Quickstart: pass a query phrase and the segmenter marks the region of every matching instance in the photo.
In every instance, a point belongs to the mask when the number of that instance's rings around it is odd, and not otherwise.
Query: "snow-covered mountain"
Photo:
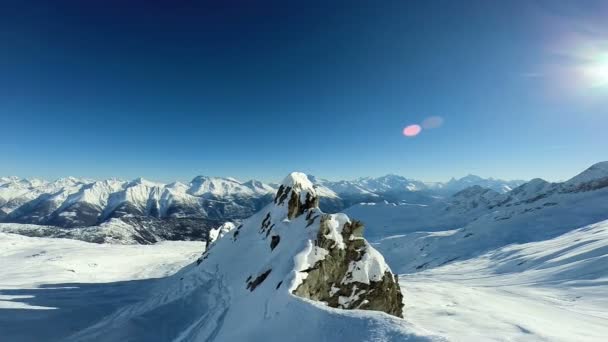
[[[34,181],[15,178],[4,178],[0,184],[0,208],[7,221],[55,225],[63,227],[74,227],[98,224],[112,217],[119,217],[127,215],[148,216],[159,218],[171,217],[178,218],[182,217],[219,219],[228,216],[232,218],[245,218],[253,213],[266,203],[272,196],[274,189],[268,185],[253,181],[243,183],[231,178],[215,178],[198,176],[188,185],[177,182],[169,184],[152,182],[139,178],[130,182],[115,180],[94,181],[71,178],[58,180],[54,182]]]
[[[26,232],[30,235],[48,234],[48,236],[89,237],[85,241],[91,241],[90,234],[81,234],[80,231],[91,232],[94,226],[101,226],[100,232],[107,232],[107,226],[130,227],[130,231],[137,231],[127,241],[153,242],[162,237],[170,237],[189,240],[206,238],[210,228],[219,225],[227,219],[242,219],[250,216],[270,201],[275,190],[270,186],[256,181],[240,182],[231,178],[215,178],[198,176],[189,185],[177,182],[169,184],[156,183],[140,178],[130,181],[123,181],[114,179],[99,181],[71,178],[60,179],[53,182],[6,177],[0,179],[0,222],[46,225],[37,231],[30,226],[19,227],[12,225],[12,231]],[[60,229],[51,234],[51,226],[63,228],[87,228],[69,233]],[[113,240],[110,235],[105,238],[97,237],[94,240]],[[122,223],[114,219],[121,219]]]
[[[19,227],[12,225],[11,230],[38,236],[43,233],[49,236],[90,237],[85,241],[91,241],[91,234],[68,233],[60,229],[52,235],[52,226],[67,229],[82,228],[89,233],[94,228],[117,218],[124,222],[113,221],[113,225],[127,226],[138,233],[125,241],[137,240],[148,243],[156,241],[160,236],[189,239],[204,239],[208,237],[208,230],[227,221],[238,221],[250,216],[272,201],[272,195],[278,188],[278,184],[268,184],[254,180],[244,182],[231,178],[197,176],[188,184],[177,182],[166,184],[151,181],[141,178],[130,181],[111,179],[99,181],[69,177],[50,182],[44,180],[9,177],[0,178],[0,222],[19,224],[38,224],[46,227],[37,230],[30,226]],[[329,181],[309,176],[320,199],[320,207],[327,212],[337,212],[359,203],[400,203],[431,204],[439,202],[450,192],[438,183],[430,184],[395,175],[388,175],[376,178],[362,178],[351,181]],[[485,184],[504,181],[470,178],[467,184],[477,182]],[[116,241],[111,235],[105,238],[95,237],[96,241]],[[161,233],[164,225],[166,233]]]
[[[396,278],[382,257],[361,235],[363,227],[343,214],[324,214],[318,207],[318,196],[312,184],[304,174],[292,173],[284,180],[270,204],[213,243],[199,259],[171,276],[143,283],[129,282],[108,287],[103,298],[114,298],[102,306],[97,302],[103,291],[88,290],[89,303],[97,304],[98,310],[85,311],[78,317],[70,314],[79,310],[58,310],[30,318],[29,324],[51,324],[53,330],[43,335],[50,340],[75,341],[114,341],[119,340],[142,341],[204,341],[369,340],[377,338],[403,341],[414,340],[429,340],[425,333],[402,320],[403,297]],[[36,336],[38,329],[20,330],[24,323],[13,316],[4,317],[13,321],[7,337],[15,339]],[[9,305],[25,298],[11,296],[9,291],[0,289],[2,295],[8,294]],[[5,328],[3,317],[0,309],[0,328]],[[7,300],[0,295],[0,307]],[[75,296],[76,291],[59,297]]]
[[[349,215],[360,218],[369,228],[369,238],[388,237],[377,247],[389,257],[407,261],[400,263],[400,272],[410,272],[440,265],[456,260],[463,260],[492,249],[514,243],[526,243],[553,238],[574,228],[608,219],[608,163],[603,162],[595,165],[569,180],[561,183],[550,183],[540,179],[535,179],[503,194],[476,186],[468,188],[437,204],[421,207],[387,205],[365,206],[359,205],[346,210]]]
[[[332,181],[311,177],[314,184],[320,189],[319,193],[323,194],[321,198],[321,207],[326,210],[334,212],[340,211],[360,203],[380,203],[387,202],[394,203],[423,204],[427,205],[439,202],[444,198],[471,186],[480,186],[502,193],[510,191],[513,187],[523,184],[525,181],[506,181],[492,178],[486,179],[471,175],[458,179],[452,179],[447,183],[435,182],[423,182],[396,175],[387,175],[375,178],[366,177],[348,181]]]
[[[0,233],[0,279],[0,332],[10,341],[168,341],[341,341],[346,340],[369,341],[603,341],[608,333],[608,289],[605,285],[608,274],[608,193],[607,174],[599,164],[566,182],[554,184],[535,179],[505,195],[476,185],[463,190],[437,205],[370,203],[355,207],[376,210],[387,224],[393,214],[390,231],[402,229],[399,235],[382,236],[369,244],[361,235],[361,225],[344,214],[325,214],[316,206],[320,196],[304,174],[292,174],[281,184],[271,203],[241,224],[228,223],[211,230],[216,239],[201,257],[202,242],[164,242],[148,246],[106,246],[62,239],[34,238]],[[450,223],[451,218],[465,222],[456,229],[412,232],[410,225]],[[413,221],[394,213],[416,211],[421,218]],[[400,272],[398,287],[391,269]],[[378,230],[377,222],[372,222],[372,230]]]
[[[526,182],[522,180],[510,180],[510,181],[491,178],[483,179],[485,178],[470,174],[459,179],[453,178],[444,183],[433,183],[427,184],[429,188],[446,194],[451,194],[465,189],[472,186],[479,186],[493,190],[500,193],[506,193]]]

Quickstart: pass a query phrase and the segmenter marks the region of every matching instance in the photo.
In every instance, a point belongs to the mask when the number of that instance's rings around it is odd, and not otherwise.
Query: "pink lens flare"
[[[444,119],[439,116],[433,116],[426,118],[422,123],[422,127],[426,129],[431,129],[440,127],[443,123]]]
[[[408,126],[403,129],[403,135],[409,137],[413,137],[417,135],[421,132],[422,128],[421,126],[417,124],[413,124]]]

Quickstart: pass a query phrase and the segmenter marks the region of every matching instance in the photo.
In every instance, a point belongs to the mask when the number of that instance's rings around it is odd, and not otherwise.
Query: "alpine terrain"
[[[0,231],[15,233],[31,236],[69,238],[98,243],[135,243],[147,244],[165,240],[199,240],[208,241],[210,230],[228,221],[237,222],[250,216],[272,201],[278,185],[252,180],[244,182],[231,178],[197,176],[188,184],[177,182],[166,184],[153,182],[140,178],[129,182],[113,179],[98,181],[70,177],[50,182],[44,180],[13,177],[0,177]],[[501,191],[520,181],[504,181],[470,176],[444,183],[425,183],[394,175],[375,178],[362,178],[351,181],[328,181],[310,176],[319,198],[320,206],[324,211],[334,213],[358,203],[433,203],[469,184],[483,184]]]
[[[272,202],[236,228],[224,227],[224,235],[209,246],[203,255],[174,274],[155,280],[117,282],[92,286],[85,284],[58,284],[28,291],[13,276],[10,287],[22,289],[2,289],[2,303],[16,309],[0,311],[0,328],[13,341],[52,337],[64,341],[114,341],[118,340],[149,341],[185,340],[192,341],[228,341],[243,340],[256,341],[370,339],[381,337],[398,340],[423,340],[427,334],[403,320],[403,297],[397,278],[381,256],[362,236],[364,226],[342,214],[324,214],[318,207],[319,199],[313,185],[303,173],[292,173],[282,182]],[[45,251],[30,256],[55,263],[62,258]],[[43,328],[38,331],[28,330],[24,324],[40,324]],[[20,257],[9,252],[3,257],[19,262]],[[64,302],[74,308],[63,313],[61,309]],[[98,310],[86,310],[92,303],[99,305]],[[37,314],[30,316],[29,309],[40,309]],[[37,304],[28,303],[28,298],[36,298]],[[71,273],[80,272],[81,268],[66,270]],[[146,276],[159,274],[148,269]],[[4,239],[15,240],[10,234]],[[61,299],[54,301],[59,292]]]
[[[367,202],[352,206],[343,213],[325,214],[318,206],[329,189],[313,177],[294,172],[278,185],[268,204],[247,219],[218,225],[208,230],[206,242],[165,241],[146,246],[134,240],[118,245],[0,233],[0,331],[11,341],[216,341],[357,340],[370,341],[447,340],[602,341],[608,333],[608,266],[608,163],[603,161],[565,182],[549,183],[538,178],[502,192],[475,184],[431,203]],[[93,234],[94,227],[61,229],[65,233]],[[96,227],[120,235],[114,220]]]

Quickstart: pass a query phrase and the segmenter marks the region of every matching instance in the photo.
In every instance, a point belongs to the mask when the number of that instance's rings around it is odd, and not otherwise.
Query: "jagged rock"
[[[397,280],[388,269],[380,274],[376,274],[366,282],[354,276],[353,273],[362,272],[362,260],[366,253],[372,253],[369,246],[362,236],[363,226],[359,221],[345,222],[342,227],[342,240],[344,244],[343,249],[332,239],[327,237],[331,235],[331,228],[329,222],[331,215],[326,215],[321,219],[320,227],[315,245],[329,252],[323,259],[318,261],[308,272],[306,279],[295,289],[294,294],[304,297],[325,302],[330,306],[346,309],[364,309],[382,311],[402,318],[403,298]]]
[[[241,234],[251,234],[247,229],[255,228],[261,239],[270,239],[270,251],[285,255],[296,255],[304,253],[295,266],[296,278],[290,287],[292,293],[298,296],[325,302],[328,306],[345,309],[362,309],[382,311],[401,318],[403,297],[397,281],[379,253],[369,245],[363,237],[363,225],[358,221],[352,221],[344,214],[325,214],[318,208],[319,200],[313,185],[305,175],[300,173],[292,173],[281,184],[272,204],[257,215],[257,225],[254,218],[245,222]],[[256,278],[251,277],[247,279],[247,287],[250,291],[263,284],[264,280],[269,276],[273,263],[266,265],[258,265],[262,270]],[[303,251],[285,249],[294,244],[293,239],[298,237],[307,239],[311,249]],[[275,284],[282,284],[285,279],[276,279]],[[291,240],[284,247],[283,239]]]
[[[277,236],[272,236],[270,247],[272,251],[279,244],[280,240],[280,236],[276,235]]]
[[[262,283],[265,280],[272,270],[270,269],[261,274],[252,281],[250,281],[251,277],[248,278],[247,289],[251,290],[249,291],[254,291],[256,287]]]

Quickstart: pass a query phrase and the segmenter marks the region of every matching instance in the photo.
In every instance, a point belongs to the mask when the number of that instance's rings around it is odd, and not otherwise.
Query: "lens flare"
[[[408,126],[403,129],[403,135],[407,137],[414,137],[417,135],[421,132],[422,128],[421,126],[417,124],[413,124]]]
[[[431,129],[440,127],[443,123],[443,118],[439,116],[433,116],[426,118],[422,123],[422,127],[425,129]]]

